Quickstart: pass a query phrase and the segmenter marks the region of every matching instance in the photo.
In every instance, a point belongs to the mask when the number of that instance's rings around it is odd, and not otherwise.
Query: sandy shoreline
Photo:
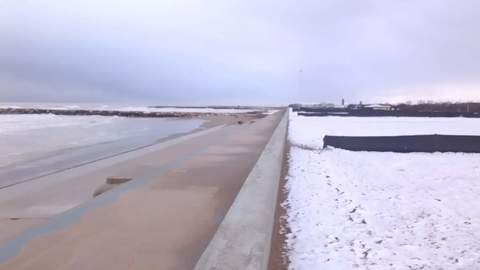
[[[185,269],[192,268],[225,214],[246,177],[253,166],[279,120],[281,112],[262,119],[246,119],[242,118],[214,119],[207,125],[229,124],[203,136],[199,136],[156,152],[149,153],[135,159],[83,174],[81,184],[76,184],[74,188],[67,182],[56,185],[46,190],[40,189],[28,197],[16,198],[0,205],[0,216],[5,220],[15,214],[37,215],[38,224],[25,224],[30,227],[46,222],[42,214],[57,213],[70,202],[81,200],[87,196],[92,196],[92,187],[97,187],[109,176],[128,176],[134,179],[145,179],[145,184],[119,196],[118,201],[89,211],[83,215],[79,221],[68,227],[30,240],[19,255],[4,262],[0,268],[30,269],[55,268],[81,269],[92,268],[112,268],[121,269],[158,267],[159,261],[167,269]],[[13,222],[24,222],[28,219],[19,219],[0,223],[0,236],[1,244],[5,244],[5,240],[20,234],[10,229]],[[104,256],[93,256],[100,251]],[[162,172],[158,171],[158,167],[163,167]],[[120,258],[114,262],[111,258]],[[65,198],[67,193],[72,195]]]

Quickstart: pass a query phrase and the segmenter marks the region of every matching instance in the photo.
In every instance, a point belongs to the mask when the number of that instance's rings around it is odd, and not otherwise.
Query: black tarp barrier
[[[404,111],[388,111],[374,110],[352,111],[315,111],[298,111],[299,116],[321,117],[326,116],[333,116],[356,117],[455,117],[476,118],[480,118],[480,113],[452,112],[426,112]]]
[[[328,135],[323,138],[324,143],[324,147],[331,146],[337,148],[354,151],[369,151],[392,152],[400,152],[404,153],[415,152],[455,152],[476,153],[480,153],[480,136],[443,135],[423,135],[401,136],[375,136],[367,137],[345,136],[332,136]]]

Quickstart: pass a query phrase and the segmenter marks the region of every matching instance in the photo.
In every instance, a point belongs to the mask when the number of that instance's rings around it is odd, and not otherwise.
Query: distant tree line
[[[415,104],[408,102],[396,104],[385,103],[377,104],[353,104],[343,107],[336,106],[328,103],[312,104],[308,105],[296,104],[292,104],[289,106],[295,110],[308,111],[358,111],[384,109],[393,111],[416,112],[431,112],[466,113],[480,113],[480,102],[427,102],[421,101]]]
[[[405,111],[409,111],[430,112],[465,112],[469,113],[476,112],[480,112],[480,103],[472,102],[420,102],[416,104],[406,103],[397,104],[392,106],[396,109],[394,110]]]
[[[472,102],[421,102],[414,104],[409,102],[392,105],[388,103],[374,104],[351,104],[346,106],[340,105],[335,105],[331,106],[327,104],[310,104],[306,105],[300,104],[291,104],[290,107],[300,115],[305,116],[356,116],[360,117],[379,116],[414,117],[467,117],[480,118],[480,103]]]

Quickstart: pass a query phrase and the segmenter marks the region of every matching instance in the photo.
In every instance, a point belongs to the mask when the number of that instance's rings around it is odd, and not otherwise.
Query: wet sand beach
[[[261,119],[217,119],[212,128],[163,142],[151,149],[147,148],[129,153],[129,157],[118,157],[113,161],[106,160],[99,163],[62,172],[56,177],[51,177],[45,181],[30,182],[0,191],[0,249],[1,269],[192,269],[209,242],[269,139],[283,113],[277,113]],[[94,198],[93,193],[109,177],[126,177],[132,180]]]

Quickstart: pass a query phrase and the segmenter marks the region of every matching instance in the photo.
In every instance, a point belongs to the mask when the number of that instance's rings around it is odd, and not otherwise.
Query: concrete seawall
[[[230,270],[250,270],[267,269],[270,252],[272,234],[279,181],[281,174],[282,163],[287,130],[288,110],[278,125],[258,161],[245,181],[242,188],[210,243],[196,264],[195,270],[211,270],[215,269]]]

